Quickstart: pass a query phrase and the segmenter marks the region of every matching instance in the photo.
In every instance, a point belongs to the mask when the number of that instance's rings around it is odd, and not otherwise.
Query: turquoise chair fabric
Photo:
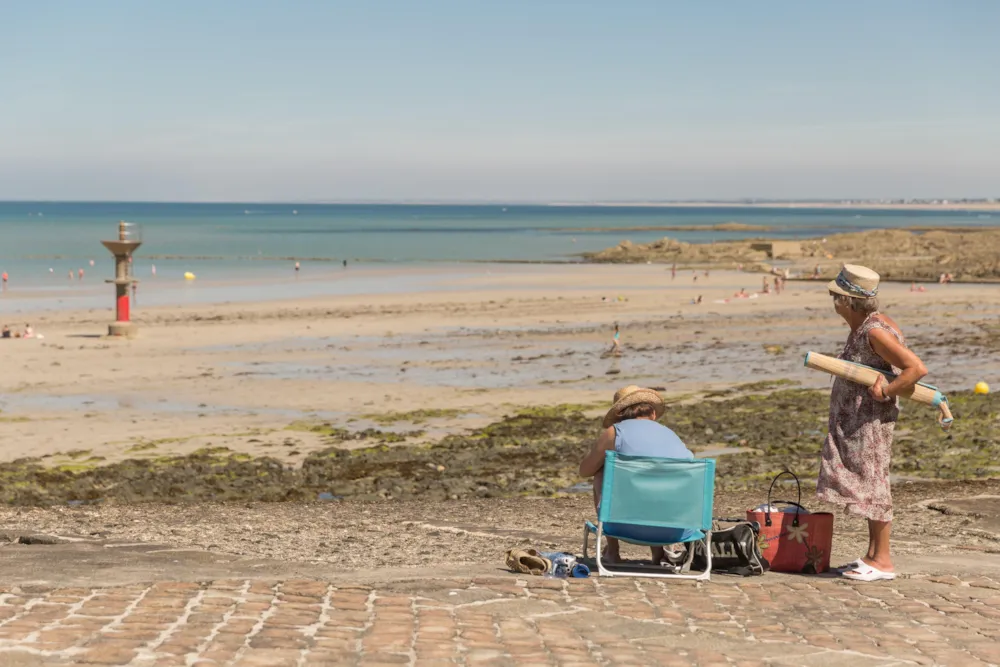
[[[605,458],[603,486],[598,518],[603,523],[606,534],[640,544],[656,545],[691,541],[704,538],[704,531],[711,531],[714,494],[715,461],[711,459],[670,459],[622,455],[614,451],[608,451]]]

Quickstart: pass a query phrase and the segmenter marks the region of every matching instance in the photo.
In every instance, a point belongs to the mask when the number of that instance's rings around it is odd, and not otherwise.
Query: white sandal
[[[831,567],[832,571],[841,573],[857,569],[866,565],[862,557],[844,565],[832,568]]]
[[[857,571],[847,571],[842,574],[843,577],[851,580],[865,582],[871,582],[883,580],[893,580],[897,575],[893,572],[883,572],[866,563],[861,563],[863,564],[853,569]]]

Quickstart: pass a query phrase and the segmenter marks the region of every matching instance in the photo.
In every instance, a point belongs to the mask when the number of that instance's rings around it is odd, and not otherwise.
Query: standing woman
[[[869,542],[867,553],[846,567],[843,576],[860,582],[895,579],[890,553],[892,506],[889,475],[894,427],[899,413],[897,396],[916,384],[928,372],[921,360],[905,346],[903,335],[898,325],[880,312],[877,298],[879,275],[868,268],[846,264],[835,280],[827,285],[837,312],[850,326],[850,334],[839,358],[897,374],[891,384],[886,379],[870,388],[839,378],[835,378],[831,394],[828,434],[823,447],[817,494],[819,498],[831,503],[845,505],[848,511],[864,517],[868,520]]]

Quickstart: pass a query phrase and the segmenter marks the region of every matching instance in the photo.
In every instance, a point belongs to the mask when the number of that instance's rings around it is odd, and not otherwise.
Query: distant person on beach
[[[812,277],[814,279],[819,279],[821,271],[821,268],[819,264],[817,264],[814,269],[814,271]]]
[[[2,285],[4,289],[6,289],[8,281],[8,274],[5,270],[2,274]]]
[[[294,266],[294,270],[296,274],[298,274],[300,270],[300,263],[297,261],[296,261]]]
[[[11,331],[8,325],[5,324],[2,329],[2,332],[0,332],[0,338],[7,338],[7,339],[11,338]]]
[[[764,277],[763,280],[762,286],[762,290],[764,294],[769,294],[770,292],[770,284],[767,277]]]
[[[78,278],[81,282],[82,281],[84,277],[84,270],[85,269],[81,268],[78,271]]]
[[[137,304],[137,292],[138,282],[134,280],[131,285],[132,299],[133,305]]]
[[[155,277],[156,275],[156,267],[154,263],[152,266],[151,264],[151,275]]]
[[[615,356],[621,356],[620,337],[620,329],[618,323],[615,323],[612,343],[612,347],[609,351],[609,353]]]
[[[890,483],[890,464],[895,426],[899,412],[897,397],[911,389],[928,372],[923,363],[906,345],[900,327],[891,319],[880,312],[878,294],[880,276],[875,272],[863,266],[845,265],[835,280],[828,284],[835,312],[850,326],[850,332],[839,359],[869,366],[895,376],[891,381],[885,379],[870,388],[838,377],[834,381],[830,398],[828,432],[822,450],[817,495],[823,501],[844,506],[850,512],[867,519],[869,539],[867,553],[841,569],[845,578],[861,581],[891,580],[896,577],[890,554],[890,536],[893,513]]]
[[[71,270],[69,270],[68,274],[68,278],[71,282],[74,278],[74,272]]]
[[[344,259],[343,262],[343,267],[346,268],[347,268],[348,263],[346,259]]]
[[[25,325],[25,329],[23,334],[23,338],[27,339],[34,338],[34,333],[33,329],[30,324],[26,323]]]
[[[673,263],[671,269],[671,276],[672,280],[676,278],[676,263]]]
[[[581,477],[593,477],[593,490],[595,505],[599,512],[603,479],[603,468],[606,451],[616,451],[625,455],[667,458],[693,459],[693,454],[672,430],[658,422],[665,412],[665,405],[658,393],[652,390],[632,385],[618,390],[614,395],[613,404],[604,419],[599,437],[581,463],[579,470]],[[601,558],[610,563],[621,562],[620,547],[617,539],[607,538],[607,546]],[[659,564],[665,560],[666,556],[663,546],[651,546],[652,563]],[[679,530],[667,544],[685,541],[689,537],[684,530]]]

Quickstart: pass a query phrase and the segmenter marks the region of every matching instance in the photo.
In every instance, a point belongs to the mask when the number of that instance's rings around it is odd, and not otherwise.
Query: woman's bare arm
[[[604,467],[605,451],[614,450],[615,446],[615,432],[614,425],[603,430],[598,438],[593,445],[590,451],[581,462],[579,472],[582,477],[592,477]]]
[[[899,376],[890,383],[872,386],[872,394],[876,399],[891,398],[896,396],[913,386],[923,378],[928,373],[926,367],[916,354],[904,346],[890,333],[881,329],[872,329],[868,335],[872,349],[881,357],[892,365],[901,369]]]

